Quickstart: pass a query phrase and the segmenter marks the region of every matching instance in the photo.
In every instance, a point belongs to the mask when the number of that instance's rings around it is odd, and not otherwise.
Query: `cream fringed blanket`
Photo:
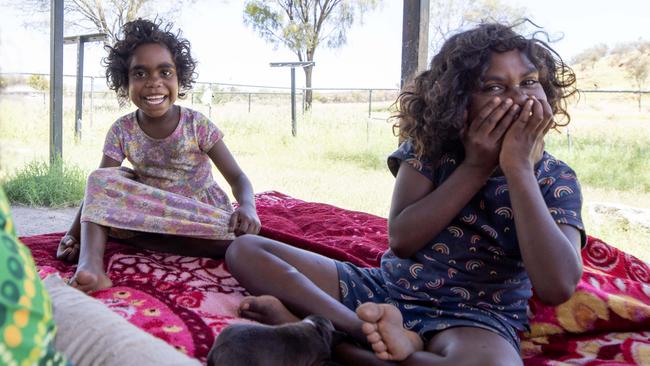
[[[57,350],[65,354],[74,365],[133,366],[155,365],[160,366],[200,366],[200,361],[188,357],[163,341],[138,328],[113,311],[101,302],[69,286],[58,276],[58,275],[54,274],[44,279],[45,286],[52,300],[57,333],[55,343]]]

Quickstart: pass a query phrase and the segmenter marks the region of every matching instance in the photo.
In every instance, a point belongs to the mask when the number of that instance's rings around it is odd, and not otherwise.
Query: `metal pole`
[[[50,37],[50,121],[50,163],[62,158],[62,121],[63,113],[62,109],[63,101],[63,38],[64,0],[54,0],[51,2]]]
[[[94,100],[94,77],[91,77],[90,96],[90,126],[92,129],[93,125],[93,120]]]
[[[372,104],[372,89],[369,90],[368,103],[369,103],[368,110],[368,118],[371,118]]]
[[[404,0],[403,7],[402,51],[401,78],[400,88],[402,88],[419,72],[426,68],[428,47],[429,11],[429,0]]]
[[[291,108],[292,130],[292,135],[295,137],[297,134],[296,118],[296,114],[295,110],[296,108],[295,83],[295,68],[291,66]]]
[[[208,85],[208,90],[203,92],[205,93],[207,92],[209,96],[208,105],[209,118],[211,119],[212,118],[211,113],[212,105],[211,107],[212,101],[212,85],[210,82]]]
[[[83,37],[79,37],[77,45],[77,68],[76,83],[76,87],[75,118],[75,140],[80,142],[81,138],[82,121],[83,105],[83,70],[84,48],[84,41]]]

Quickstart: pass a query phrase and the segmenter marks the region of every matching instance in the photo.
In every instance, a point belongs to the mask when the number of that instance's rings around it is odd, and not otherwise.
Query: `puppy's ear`
[[[332,337],[331,346],[334,346],[348,339],[350,337],[344,332],[336,330],[332,331]]]
[[[332,346],[333,342],[333,333],[335,329],[331,321],[321,316],[315,315],[310,315],[304,320],[307,320],[314,325],[317,332],[319,336],[328,346],[328,348]]]

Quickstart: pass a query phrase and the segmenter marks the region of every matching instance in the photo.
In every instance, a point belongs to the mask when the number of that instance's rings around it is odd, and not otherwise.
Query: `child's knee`
[[[230,245],[229,245],[225,255],[226,264],[231,268],[239,263],[244,263],[249,262],[251,258],[263,251],[263,246],[261,243],[261,238],[256,235],[246,234],[235,238]]]
[[[118,170],[115,168],[98,168],[93,171],[88,175],[87,182],[89,184],[103,184],[107,181],[112,179],[118,174]]]

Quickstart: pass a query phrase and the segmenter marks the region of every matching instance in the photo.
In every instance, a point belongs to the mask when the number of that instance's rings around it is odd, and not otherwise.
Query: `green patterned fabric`
[[[45,365],[67,365],[65,358],[54,349],[54,337],[56,329],[52,316],[52,308],[50,299],[39,276],[29,249],[20,242],[16,236],[9,205],[3,190],[0,187],[0,365],[12,366]]]

